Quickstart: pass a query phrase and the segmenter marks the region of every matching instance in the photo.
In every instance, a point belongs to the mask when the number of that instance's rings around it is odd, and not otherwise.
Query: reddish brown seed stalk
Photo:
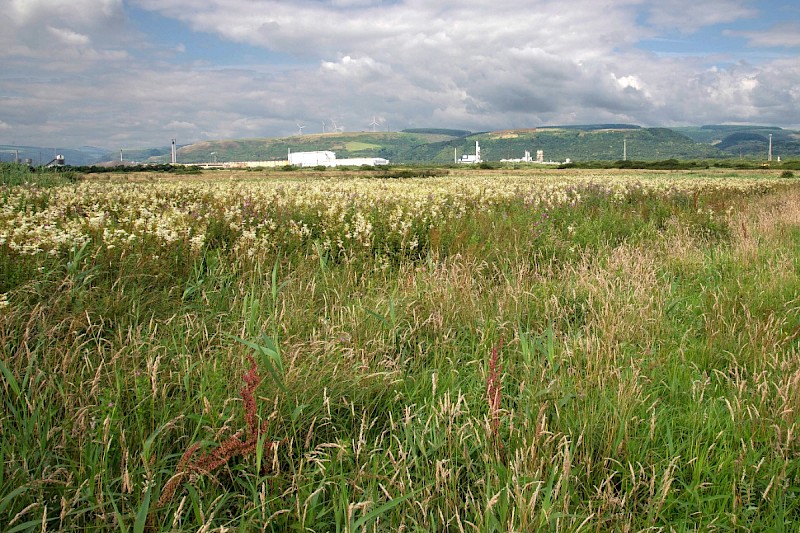
[[[492,435],[496,442],[499,443],[498,437],[498,432],[500,420],[500,414],[502,399],[502,385],[501,381],[502,369],[499,359],[499,353],[502,348],[503,342],[502,337],[500,343],[492,348],[492,354],[489,363],[489,371],[487,379],[487,398],[489,405],[489,414],[490,412]]]
[[[257,365],[253,357],[249,355],[250,367],[243,377],[245,385],[240,392],[243,401],[248,438],[241,440],[246,430],[241,430],[224,441],[215,449],[191,460],[194,455],[200,447],[200,443],[195,443],[190,446],[183,455],[176,470],[176,474],[168,480],[157,503],[157,507],[161,507],[171,500],[178,487],[182,484],[185,478],[192,474],[203,474],[208,473],[228,463],[232,458],[240,455],[244,456],[254,452],[258,443],[259,434],[265,433],[268,424],[265,420],[259,429],[257,421],[257,411],[254,392],[261,383],[261,377],[258,373]],[[267,445],[271,448],[276,444],[271,442]]]

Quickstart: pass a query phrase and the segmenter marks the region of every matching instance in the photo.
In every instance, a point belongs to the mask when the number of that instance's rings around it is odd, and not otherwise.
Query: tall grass
[[[7,531],[105,529],[131,531],[311,530],[316,531],[552,531],[789,530],[800,518],[800,469],[797,418],[800,405],[800,188],[788,185],[771,193],[633,194],[622,203],[599,191],[583,190],[584,202],[541,210],[516,197],[443,224],[415,228],[419,247],[336,254],[312,238],[291,248],[262,248],[254,252],[224,244],[235,237],[221,220],[198,254],[180,242],[108,248],[97,237],[65,254],[23,256],[0,244],[4,277],[0,313],[0,522]],[[249,445],[234,455],[222,453],[236,435]],[[189,468],[190,461],[224,456],[226,460]]]
[[[42,168],[34,169],[26,165],[14,163],[0,163],[0,186],[17,186],[22,185],[42,187],[51,187],[75,182],[80,179],[80,175],[71,170]]]

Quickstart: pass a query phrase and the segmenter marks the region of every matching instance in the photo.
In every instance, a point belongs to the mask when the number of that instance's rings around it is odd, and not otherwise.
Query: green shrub
[[[7,185],[11,186],[27,184],[32,184],[42,187],[52,187],[76,182],[82,180],[82,174],[75,170],[66,170],[54,168],[44,168],[32,169],[26,165],[14,163],[0,163],[0,185]]]

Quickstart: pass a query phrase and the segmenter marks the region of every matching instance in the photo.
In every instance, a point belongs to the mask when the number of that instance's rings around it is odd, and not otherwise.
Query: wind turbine
[[[379,124],[374,115],[373,116],[373,120],[370,124],[370,125],[372,128],[372,132],[376,132],[376,128]]]
[[[299,131],[299,135],[302,135],[303,133],[303,129],[307,126],[303,125],[302,126],[299,122],[295,125],[297,125]]]
[[[334,132],[340,132],[340,133],[344,131],[344,126],[337,126],[335,120],[331,119],[331,122],[333,126]]]

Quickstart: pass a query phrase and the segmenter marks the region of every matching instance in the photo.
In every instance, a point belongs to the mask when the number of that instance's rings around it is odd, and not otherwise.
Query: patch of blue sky
[[[792,47],[782,46],[753,46],[747,34],[767,32],[778,26],[789,24],[800,25],[800,4],[792,1],[779,0],[771,1],[753,2],[752,7],[758,10],[758,16],[703,27],[695,31],[683,31],[679,28],[669,31],[660,31],[657,36],[637,42],[637,47],[663,57],[708,57],[710,62],[718,64],[722,58],[730,58],[731,62],[739,61],[758,62],[784,57],[792,57]],[[645,27],[652,27],[647,20],[648,12],[643,10],[637,17],[637,23]]]
[[[129,5],[126,12],[136,29],[147,36],[150,41],[164,52],[169,52],[170,62],[182,63],[207,64],[216,68],[251,66],[281,66],[298,64],[298,59],[288,55],[252,45],[222,39],[213,33],[195,31],[181,21],[163,16],[158,13],[134,7]]]
[[[719,30],[712,31],[708,27],[693,34],[688,35],[677,32],[664,33],[657,37],[651,39],[643,40],[638,43],[639,48],[661,55],[678,56],[699,56],[724,54],[737,56],[746,51],[746,38],[722,35]]]
[[[718,64],[722,63],[743,61],[757,63],[784,57],[792,57],[786,47],[768,46],[751,46],[745,32],[767,31],[771,25],[755,24],[751,22],[719,25],[707,27],[688,35],[678,32],[664,33],[657,37],[640,41],[637,47],[663,57],[707,57],[710,63]]]
[[[800,5],[789,4],[771,7],[760,7],[758,18],[738,20],[724,25],[724,29],[736,32],[767,32],[776,27],[787,24],[796,25],[800,25]]]

